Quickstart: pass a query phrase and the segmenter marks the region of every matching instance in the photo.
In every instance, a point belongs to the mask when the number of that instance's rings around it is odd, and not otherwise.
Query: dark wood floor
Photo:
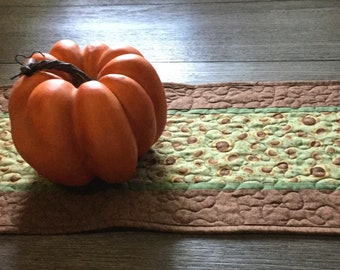
[[[26,0],[0,0],[0,84],[9,84],[11,76],[17,74],[19,67],[13,60],[16,53],[30,54],[34,50],[46,51],[56,41],[63,38],[75,39],[81,46],[96,40],[112,45],[126,43],[136,46],[155,66],[163,81],[195,83],[230,81],[307,80],[340,80],[340,1],[277,1],[233,0],[225,1],[181,0],[151,1],[129,0],[125,1],[113,0],[66,0],[62,1]],[[256,234],[214,235],[199,235],[171,234],[120,229],[87,234],[56,236],[22,236],[0,235],[0,269],[338,269],[340,262],[340,236]]]

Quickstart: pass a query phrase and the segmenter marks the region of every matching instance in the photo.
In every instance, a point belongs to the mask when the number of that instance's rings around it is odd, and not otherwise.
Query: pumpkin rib
[[[103,43],[97,42],[98,43],[93,43],[86,46],[83,51],[83,69],[86,74],[94,79],[97,78],[98,72],[99,74],[98,62],[101,57],[105,51],[109,50],[109,46]]]
[[[11,95],[9,101],[8,109],[11,122],[11,131],[12,139],[16,148],[19,153],[24,159],[28,161],[31,160],[27,157],[33,152],[32,147],[36,142],[36,134],[35,130],[31,128],[32,124],[31,120],[27,114],[27,101],[34,88],[44,81],[52,79],[59,78],[57,76],[49,73],[43,72],[38,72],[33,77],[21,76],[18,80],[13,86],[11,91]]]
[[[74,105],[73,120],[76,133],[76,137],[84,152],[87,160],[87,166],[98,176],[102,179],[108,182],[122,182],[131,178],[137,165],[137,158],[138,154],[136,142],[130,126],[121,106],[118,100],[105,85],[96,81],[90,81],[81,85],[76,92]],[[110,115],[115,117],[106,117]]]
[[[110,48],[103,53],[100,58],[98,62],[98,72],[109,62],[113,59],[121,55],[129,54],[133,54],[138,55],[144,57],[141,52],[134,48],[134,47],[127,45],[126,45],[122,47]]]
[[[134,134],[137,143],[138,151],[138,155],[140,156],[146,153],[154,142],[157,129],[157,125],[155,119],[155,112],[153,104],[150,98],[141,86],[131,78],[123,75],[113,74],[109,74],[99,79],[99,82],[103,83],[118,99],[124,110]]]
[[[141,85],[145,90],[151,99],[153,103],[155,110],[156,114],[157,130],[156,134],[155,141],[159,138],[163,131],[166,123],[167,115],[167,107],[165,93],[163,86],[156,72],[151,64],[144,58],[138,55],[130,54],[125,54],[117,57],[113,59],[103,67],[98,76],[100,78],[108,74],[121,74],[131,78]]]
[[[83,69],[83,54],[82,50],[79,46],[78,44],[71,40],[61,40],[52,45],[52,46],[49,53],[53,56],[59,60],[69,63],[70,63],[76,66],[80,69]]]
[[[67,178],[67,183],[74,186],[83,185],[91,181],[94,175],[86,168],[82,154],[79,150],[75,138],[73,125],[71,117],[73,108],[73,97],[76,90],[74,86],[70,83],[60,79],[55,79],[42,82],[32,91],[27,103],[28,116],[31,120],[32,126],[36,132],[36,139],[40,143],[34,154],[39,157],[44,156],[43,160],[40,157],[34,165],[42,175],[58,183],[64,183]],[[48,164],[59,164],[52,167]],[[44,117],[40,117],[42,112],[44,112]]]
[[[52,128],[52,124],[58,125],[58,122],[68,120],[70,117],[65,116],[72,105],[64,106],[62,109],[58,106],[52,110],[56,112],[52,118],[50,113],[46,113],[46,108],[50,108],[51,104],[46,103],[48,98],[46,94],[41,92],[45,90],[47,85],[59,81],[65,84],[70,84],[57,77],[47,73],[37,73],[32,77],[22,76],[13,88],[9,104],[9,110],[11,121],[13,141],[20,155],[34,168],[42,175],[55,182],[75,186],[85,185],[95,176],[84,168],[84,164],[78,163],[81,159],[81,155],[74,155],[74,142],[70,133],[72,133],[72,128],[64,129],[62,133],[59,128]],[[18,95],[26,97],[24,107],[17,98]],[[41,126],[43,119],[47,124]],[[62,114],[58,113],[60,110],[64,110]],[[54,93],[59,95],[59,90]],[[59,120],[54,117],[59,115]],[[46,106],[45,110],[40,106]],[[44,117],[40,116],[44,113]],[[44,140],[41,140],[43,135]],[[36,128],[40,125],[40,128]]]

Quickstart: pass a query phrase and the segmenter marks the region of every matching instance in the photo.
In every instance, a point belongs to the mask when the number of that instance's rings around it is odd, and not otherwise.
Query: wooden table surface
[[[0,84],[11,84],[10,77],[19,72],[19,65],[15,63],[14,58],[17,53],[28,55],[35,50],[46,51],[57,40],[67,38],[72,39],[82,45],[95,41],[103,41],[110,45],[127,43],[136,47],[153,63],[163,81],[167,81],[196,84],[201,83],[229,81],[308,80],[340,80],[340,1],[332,0],[319,1],[221,0],[212,1],[194,0],[153,0],[149,1],[133,0],[66,0],[62,1],[26,0],[0,0]],[[126,229],[113,229],[108,231],[83,234],[52,236],[24,236],[0,235],[0,269],[338,269],[340,262],[340,236],[259,234],[194,235],[151,232]]]

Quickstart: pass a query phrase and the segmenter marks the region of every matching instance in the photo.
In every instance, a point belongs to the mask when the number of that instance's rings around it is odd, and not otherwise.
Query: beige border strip
[[[340,106],[340,81],[325,81],[305,82],[301,81],[299,82],[256,82],[252,83],[240,82],[236,82],[215,84],[193,85],[166,83],[164,85],[166,91],[168,106],[169,109],[195,109],[208,108],[212,109],[231,108],[259,108],[282,107],[287,107],[296,108],[309,106],[313,107],[318,106]]]
[[[340,234],[340,191],[329,191],[305,190],[299,191],[249,190],[224,191],[210,190],[172,191],[151,191],[107,190],[91,194],[84,194],[73,191],[55,192],[17,192],[0,194],[1,213],[0,218],[0,233],[48,234],[71,233],[97,230],[115,227],[127,227],[163,231],[194,233],[269,232]]]

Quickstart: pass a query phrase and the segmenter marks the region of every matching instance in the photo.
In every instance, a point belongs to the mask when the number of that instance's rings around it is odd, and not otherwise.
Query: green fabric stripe
[[[168,123],[162,136],[149,153],[140,159],[135,176],[127,183],[119,185],[110,185],[99,182],[94,182],[89,186],[77,190],[93,192],[97,190],[112,188],[139,190],[176,190],[199,189],[233,190],[240,189],[297,190],[306,189],[329,190],[340,189],[340,169],[339,165],[340,155],[340,107],[305,107],[303,108],[227,109],[208,110],[204,109],[196,110],[170,110],[168,116]],[[0,191],[6,192],[27,191],[37,191],[69,189],[52,184],[39,176],[35,172],[17,153],[11,142],[10,129],[8,114],[2,114],[0,121]]]

